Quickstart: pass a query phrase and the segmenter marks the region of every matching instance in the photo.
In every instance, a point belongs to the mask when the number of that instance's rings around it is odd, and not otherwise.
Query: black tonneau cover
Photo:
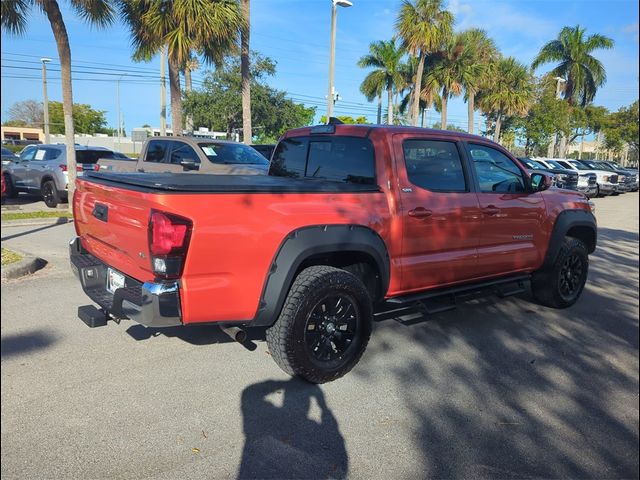
[[[116,184],[131,190],[146,191],[162,191],[168,193],[315,193],[338,192],[380,192],[380,188],[376,185],[326,181],[307,178],[301,179],[261,175],[228,175],[181,173],[105,173],[91,172],[85,174],[80,178],[94,182],[104,184]]]

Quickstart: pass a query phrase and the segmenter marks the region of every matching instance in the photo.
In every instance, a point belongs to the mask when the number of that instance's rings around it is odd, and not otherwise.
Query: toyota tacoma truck
[[[248,329],[265,327],[267,345],[274,360],[286,372],[318,384],[344,376],[359,361],[369,340],[376,311],[453,298],[462,293],[488,288],[507,294],[531,285],[535,298],[544,305],[560,309],[573,305],[582,293],[587,277],[590,253],[596,248],[597,223],[584,194],[550,187],[550,179],[542,173],[529,174],[507,150],[485,138],[459,133],[407,127],[328,124],[291,130],[281,138],[273,154],[268,176],[129,173],[90,173],[79,179],[73,201],[76,236],[70,243],[71,266],[87,295],[99,306],[80,306],[78,314],[90,327],[105,324],[107,319],[131,319],[150,328],[216,324],[242,342]]]

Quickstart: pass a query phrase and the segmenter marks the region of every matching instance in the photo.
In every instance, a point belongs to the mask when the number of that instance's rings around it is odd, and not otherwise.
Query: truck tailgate
[[[153,280],[149,256],[148,235],[148,226],[151,207],[149,200],[150,194],[79,180],[74,198],[74,220],[77,233],[81,239],[82,245],[96,257],[116,269],[141,281]]]

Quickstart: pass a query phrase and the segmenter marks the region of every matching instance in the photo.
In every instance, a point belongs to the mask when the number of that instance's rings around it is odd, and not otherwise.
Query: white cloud
[[[623,27],[623,32],[627,33],[636,34],[636,36],[639,32],[639,22],[635,22],[635,23],[630,24]]]

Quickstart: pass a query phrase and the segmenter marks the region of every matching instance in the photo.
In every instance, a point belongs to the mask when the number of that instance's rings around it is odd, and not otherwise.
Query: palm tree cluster
[[[499,141],[504,120],[509,117],[525,115],[535,100],[535,69],[544,63],[559,62],[549,75],[565,79],[564,99],[572,106],[585,107],[593,101],[597,89],[604,84],[606,77],[602,64],[590,54],[596,49],[612,48],[614,41],[601,35],[586,36],[584,28],[578,27],[564,27],[556,39],[544,45],[530,67],[500,53],[495,43],[484,30],[474,28],[459,32],[453,31],[454,15],[445,9],[443,0],[403,0],[395,22],[396,35],[392,40],[371,42],[368,54],[362,57],[358,63],[359,67],[372,69],[361,84],[361,91],[370,102],[377,98],[380,112],[382,101],[382,92],[387,91],[387,123],[394,124],[403,121],[393,113],[406,114],[406,122],[416,127],[425,110],[434,106],[441,114],[440,128],[447,129],[448,100],[463,95],[468,107],[467,131],[474,134],[474,118],[476,109],[480,109],[490,125],[495,140]],[[399,96],[401,100],[398,104],[393,100]]]

